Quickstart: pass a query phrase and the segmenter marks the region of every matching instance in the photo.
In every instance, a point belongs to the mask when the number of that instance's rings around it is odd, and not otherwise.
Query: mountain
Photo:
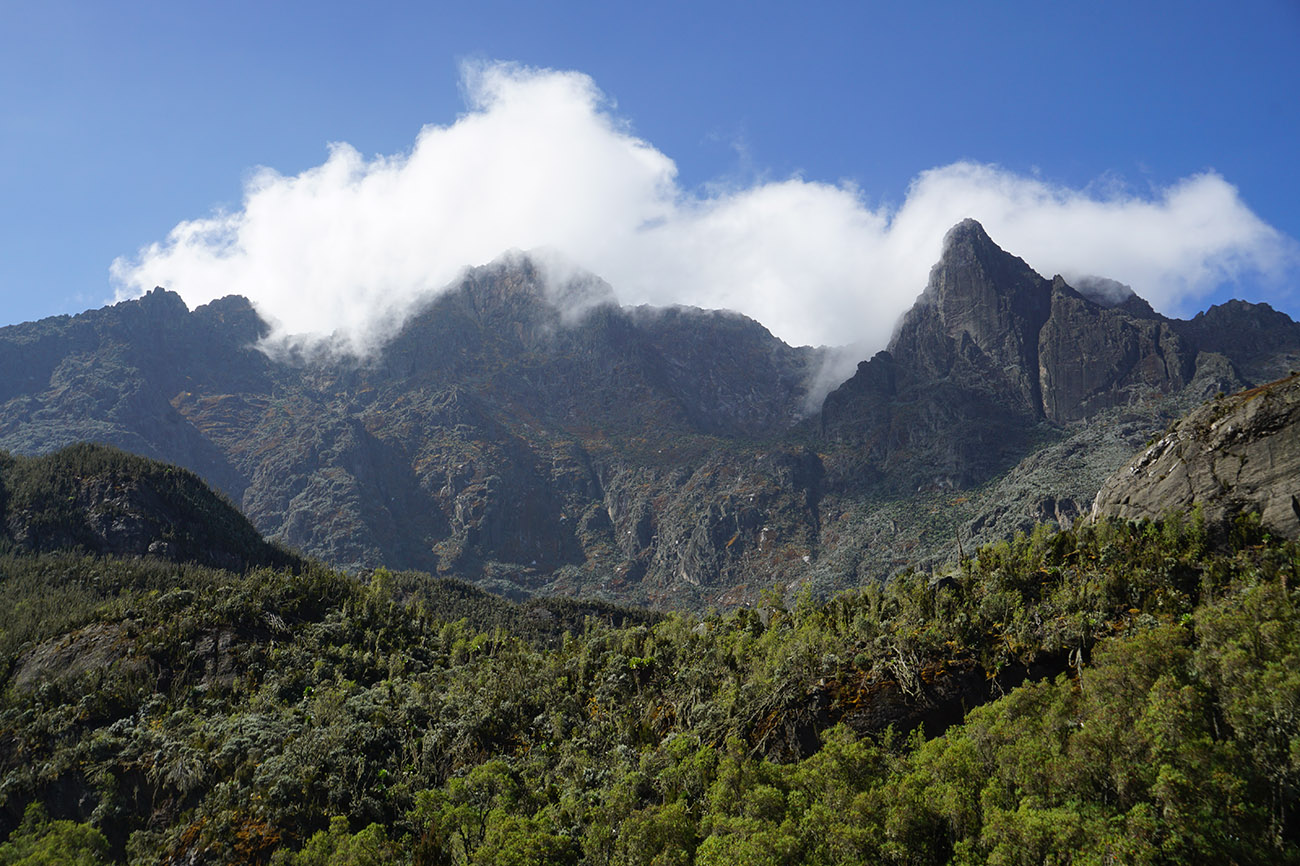
[[[1135,296],[1109,307],[1076,291],[1060,276],[1048,281],[994,244],[978,223],[968,219],[949,232],[943,255],[915,306],[905,315],[888,349],[860,366],[855,376],[826,398],[821,425],[828,439],[859,443],[898,480],[961,487],[977,484],[1021,457],[1036,426],[1045,422],[1059,429],[1115,407],[1135,405],[1179,393],[1201,373],[1224,372],[1232,386],[1245,383],[1245,376],[1269,376],[1294,361],[1300,342],[1300,325],[1265,306],[1233,302],[1188,322],[1166,319]],[[1226,335],[1248,332],[1250,339],[1239,342]]]
[[[727,312],[619,307],[612,288],[590,274],[553,282],[526,255],[508,255],[431,296],[370,357],[354,359],[311,346],[258,348],[269,329],[246,300],[232,296],[189,311],[177,295],[162,290],[101,310],[0,329],[0,448],[38,455],[84,439],[187,466],[224,493],[269,537],[346,569],[387,566],[459,577],[508,596],[578,595],[656,605],[700,608],[744,604],[772,585],[830,590],[946,558],[964,543],[999,537],[1045,518],[1064,524],[1086,510],[1104,479],[1172,419],[1206,397],[1274,379],[1300,363],[1300,325],[1263,305],[1231,302],[1186,322],[1160,317],[1137,296],[1093,279],[1077,290],[1060,278],[1044,279],[969,220],[952,229],[927,286],[888,346],[818,405],[813,386],[828,357],[823,350],[789,347],[753,320]]]
[[[820,418],[823,437],[842,447],[834,482],[848,488],[870,478],[862,499],[871,505],[851,512],[858,530],[851,559],[927,566],[972,548],[1046,521],[1065,526],[1088,512],[1101,483],[1171,422],[1209,397],[1270,381],[1300,365],[1300,325],[1266,305],[1232,301],[1185,321],[1162,317],[1129,289],[1111,281],[1088,279],[1080,292],[1058,276],[1048,281],[992,242],[978,223],[968,220],[953,228],[923,294],[901,322],[888,348],[859,366],[857,373],[826,398]]]
[[[675,520],[681,536],[671,569],[688,583],[715,564],[739,520],[764,525],[753,507],[741,518],[714,493],[732,483],[778,504],[804,495],[784,483],[808,462],[803,448],[773,443],[757,465],[736,466],[742,440],[772,441],[799,419],[821,356],[814,350],[789,348],[755,322],[733,314],[686,309],[622,309],[607,301],[594,277],[554,292],[528,258],[512,258],[472,272],[405,322],[376,357],[358,361],[307,352],[265,354],[254,346],[267,329],[243,298],[230,297],[189,312],[177,295],[160,290],[104,310],[0,329],[0,366],[9,389],[0,405],[0,444],[18,453],[43,453],[80,440],[93,440],[190,467],[228,495],[266,534],[342,567],[365,568],[383,565],[471,577],[486,586],[517,596],[546,588],[648,599],[654,584],[630,595],[622,587],[645,576],[660,521]]]

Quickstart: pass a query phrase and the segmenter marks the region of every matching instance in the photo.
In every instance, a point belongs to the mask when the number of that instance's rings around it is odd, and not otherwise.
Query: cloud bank
[[[177,291],[192,306],[229,294],[247,295],[281,335],[338,333],[358,353],[376,345],[417,300],[451,283],[465,267],[486,263],[509,249],[549,249],[608,280],[624,304],[686,304],[743,311],[792,344],[884,346],[896,320],[922,290],[946,230],[966,216],[980,220],[995,241],[1047,276],[1099,274],[1130,285],[1163,313],[1182,315],[1222,283],[1247,278],[1280,279],[1295,268],[1297,244],[1256,217],[1227,180],[1210,171],[1140,196],[1124,189],[1070,189],[984,164],[961,162],[924,171],[914,179],[900,207],[872,206],[855,186],[792,178],[694,191],[681,188],[672,159],[638,137],[587,75],[493,63],[463,69],[468,111],[448,125],[423,127],[408,153],[367,158],[345,143],[332,144],[325,163],[290,177],[262,168],[247,182],[241,208],[179,223],[164,239],[111,266],[119,298],[133,297],[159,284]]]

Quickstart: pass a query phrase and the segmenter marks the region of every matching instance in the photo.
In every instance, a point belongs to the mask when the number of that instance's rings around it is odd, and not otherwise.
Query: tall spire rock
[[[1060,277],[1047,281],[1021,259],[997,247],[977,221],[967,219],[946,235],[943,253],[915,305],[904,316],[887,351],[860,366],[856,375],[825,399],[821,427],[829,439],[863,444],[865,461],[880,467],[896,486],[963,486],[978,483],[1009,467],[1030,444],[1040,423],[1069,424],[1113,406],[1138,403],[1152,395],[1166,395],[1188,386],[1196,373],[1197,347],[1179,334],[1179,325],[1155,313],[1135,296],[1107,306],[1081,294]]]
[[[846,444],[859,443],[865,465],[878,467],[887,485],[899,489],[963,487],[978,483],[1013,465],[1025,450],[1044,414],[1039,372],[1039,333],[1050,315],[1053,287],[1022,260],[998,248],[978,222],[968,219],[955,226],[946,236],[942,256],[931,272],[927,287],[901,322],[888,350],[861,365],[854,377],[828,396],[822,407],[822,431],[828,438]]]
[[[1038,372],[1039,332],[1051,313],[1052,284],[1033,271],[1023,260],[1004,251],[993,242],[979,223],[970,218],[956,225],[946,236],[943,255],[931,271],[927,288],[903,320],[889,350],[902,366],[916,371],[924,379],[966,374],[1008,406],[1035,418],[1042,416],[1042,400]]]

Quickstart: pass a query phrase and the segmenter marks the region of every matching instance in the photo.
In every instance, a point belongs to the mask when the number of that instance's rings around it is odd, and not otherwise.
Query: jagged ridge
[[[924,293],[889,344],[802,421],[819,353],[787,346],[750,319],[719,311],[621,309],[601,281],[580,275],[556,289],[527,257],[516,256],[469,273],[401,326],[376,358],[358,361],[302,352],[267,356],[253,345],[267,330],[245,300],[231,297],[189,312],[177,296],[161,291],[103,310],[0,330],[0,447],[39,454],[85,438],[189,466],[231,497],[265,533],[337,565],[360,569],[383,564],[463,577],[505,594],[563,593],[681,606],[741,604],[770,583],[839,588],[942,555],[964,533],[1003,533],[1042,516],[1067,521],[1089,503],[1102,476],[1194,399],[1252,383],[1300,355],[1300,326],[1263,305],[1227,304],[1186,323],[1161,317],[1135,296],[1100,304],[1058,278],[1045,280],[969,220],[954,228]],[[1081,464],[1065,474],[1048,471],[1045,445]],[[1240,329],[1249,339],[1223,340],[1224,329]],[[1105,416],[1103,443],[1088,423]]]

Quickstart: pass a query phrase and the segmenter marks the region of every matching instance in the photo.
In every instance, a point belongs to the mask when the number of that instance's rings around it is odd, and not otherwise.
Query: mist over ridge
[[[877,203],[850,182],[828,183],[798,177],[684,189],[672,159],[636,134],[590,77],[580,73],[484,62],[462,68],[468,111],[449,124],[424,126],[408,153],[367,157],[345,143],[333,143],[323,164],[289,177],[263,167],[247,182],[240,208],[181,222],[162,240],[112,264],[119,298],[135,297],[157,284],[177,291],[191,307],[235,292],[248,297],[273,327],[272,341],[305,334],[330,334],[357,355],[371,352],[420,304],[472,267],[496,260],[507,250],[546,250],[609,283],[621,304],[731,309],[749,315],[791,345],[859,345],[861,358],[885,345],[897,320],[919,294],[950,226],[970,216],[1042,274],[1099,275],[1127,284],[1163,314],[1184,315],[1217,286],[1250,277],[1277,284],[1296,271],[1297,243],[1257,218],[1229,182],[1211,169],[1142,195],[1110,182],[1074,190],[983,163],[961,161],[920,172],[898,207]]]

